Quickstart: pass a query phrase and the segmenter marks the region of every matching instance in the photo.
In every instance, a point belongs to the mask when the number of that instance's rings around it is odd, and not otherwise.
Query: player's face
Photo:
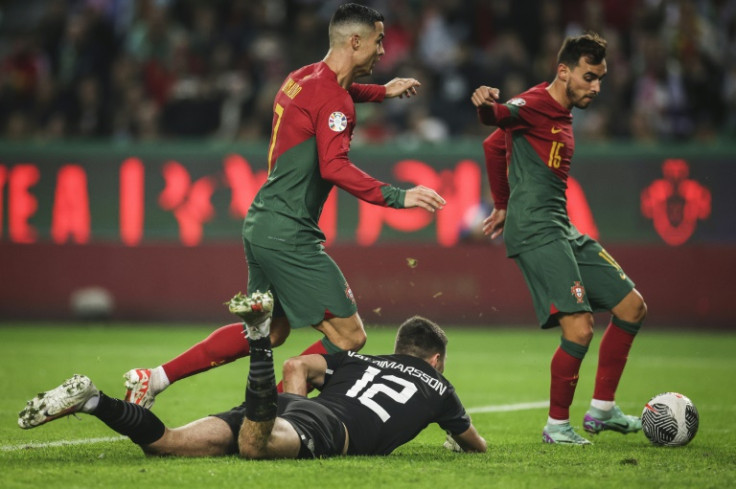
[[[569,73],[566,85],[566,94],[570,107],[576,107],[584,110],[600,92],[602,80],[605,76],[607,71],[607,67],[605,59],[599,65],[593,65],[587,62],[585,57],[581,57],[578,64]]]
[[[360,76],[371,75],[374,66],[385,53],[383,45],[384,33],[384,23],[379,21],[375,23],[373,31],[368,31],[367,35],[362,38],[357,54],[356,76]]]

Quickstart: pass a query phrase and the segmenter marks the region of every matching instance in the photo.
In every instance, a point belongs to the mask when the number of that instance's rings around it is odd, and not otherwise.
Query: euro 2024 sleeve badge
[[[333,131],[338,132],[342,132],[347,126],[347,117],[341,112],[337,111],[330,114],[328,121],[329,128]]]

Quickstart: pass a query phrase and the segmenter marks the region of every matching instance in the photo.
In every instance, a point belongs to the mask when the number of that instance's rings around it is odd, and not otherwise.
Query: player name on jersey
[[[447,386],[440,380],[431,376],[422,370],[412,366],[408,366],[394,360],[388,360],[366,356],[351,351],[347,351],[349,356],[363,360],[382,369],[394,369],[399,370],[406,374],[416,378],[427,384],[431,388],[441,395],[445,393]]]

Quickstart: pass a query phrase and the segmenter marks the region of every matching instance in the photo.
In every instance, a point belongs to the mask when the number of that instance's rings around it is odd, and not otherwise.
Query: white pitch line
[[[547,399],[546,401],[542,401],[522,403],[502,405],[492,405],[466,409],[469,414],[477,413],[500,412],[506,412],[526,410],[533,409],[546,408],[550,405]]]
[[[13,451],[27,449],[43,448],[65,446],[83,445],[118,441],[128,439],[128,437],[122,436],[118,436],[116,437],[103,437],[72,440],[63,440],[41,443],[28,443],[16,445],[8,445],[0,447],[0,451]]]
[[[123,435],[116,437],[104,437],[83,439],[71,440],[63,440],[41,443],[28,443],[16,445],[10,445],[0,446],[0,451],[14,451],[28,449],[46,448],[53,447],[83,445],[107,442],[112,442],[129,439]],[[466,409],[469,414],[479,413],[500,412],[509,412],[549,407],[549,401],[534,402],[500,405],[492,405]]]

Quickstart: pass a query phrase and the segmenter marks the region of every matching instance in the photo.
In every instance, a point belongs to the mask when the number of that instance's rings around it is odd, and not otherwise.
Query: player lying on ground
[[[301,356],[288,359],[284,366],[284,383],[287,393],[277,394],[268,322],[264,318],[270,315],[272,302],[269,295],[253,294],[246,298],[251,310],[246,326],[251,344],[251,358],[244,403],[228,411],[203,418],[179,428],[170,429],[152,412],[136,404],[109,397],[97,389],[88,377],[75,375],[60,386],[32,398],[20,413],[18,422],[21,428],[31,428],[73,413],[87,413],[97,417],[115,431],[128,437],[149,455],[212,456],[235,454],[254,459],[330,457],[340,455],[383,455],[410,441],[429,424],[435,422],[448,433],[461,449],[468,452],[485,452],[486,443],[476,430],[449,381],[443,376],[447,339],[441,328],[429,320],[416,316],[403,323],[397,333],[394,354],[373,356],[350,352]],[[305,397],[308,383],[321,389],[320,395],[312,398]]]
[[[323,60],[303,67],[289,74],[276,95],[268,157],[269,177],[254,199],[244,222],[243,236],[248,268],[248,292],[271,290],[276,300],[270,337],[274,347],[283,344],[292,329],[312,326],[325,336],[307,348],[303,353],[333,353],[343,350],[359,351],[366,341],[366,334],[350,287],[338,266],[324,250],[325,236],[318,224],[326,200],[332,188],[337,186],[363,201],[376,205],[403,209],[419,207],[431,212],[440,210],[446,201],[433,190],[420,185],[404,190],[373,178],[349,161],[349,149],[356,120],[354,102],[380,102],[387,98],[414,96],[420,83],[414,78],[396,78],[385,85],[359,84],[355,80],[371,74],[374,66],[385,53],[383,42],[385,32],[383,14],[371,8],[353,3],[342,3],[335,11],[328,27],[329,49]],[[154,369],[138,368],[125,373],[128,400],[150,407],[156,394],[177,380],[250,354],[250,345],[244,340],[241,325],[233,324],[222,327],[184,353]]]

